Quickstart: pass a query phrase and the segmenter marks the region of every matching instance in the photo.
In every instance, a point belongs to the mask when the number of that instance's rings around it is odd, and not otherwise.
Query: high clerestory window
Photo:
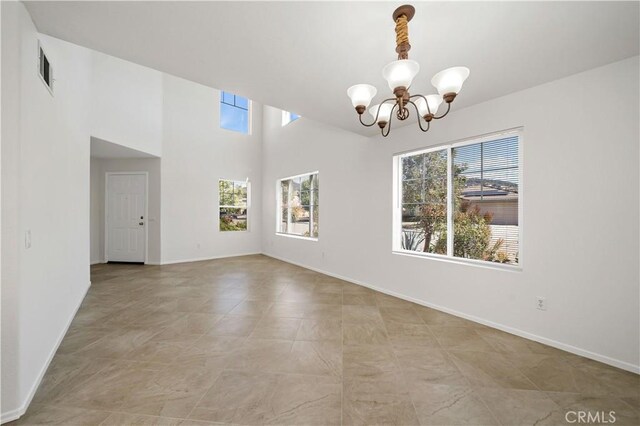
[[[220,97],[220,127],[226,129],[246,134],[250,134],[250,108],[251,102],[246,98],[230,93],[222,91]]]

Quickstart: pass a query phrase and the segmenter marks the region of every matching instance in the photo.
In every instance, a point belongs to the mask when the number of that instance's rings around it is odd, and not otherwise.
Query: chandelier
[[[431,81],[432,85],[437,89],[438,93],[425,96],[420,94],[410,95],[409,89],[413,80],[420,68],[418,62],[408,59],[408,53],[410,49],[408,30],[408,23],[413,17],[416,11],[412,5],[403,5],[396,9],[392,15],[395,25],[398,60],[391,62],[383,68],[382,73],[394,95],[378,104],[371,106],[369,112],[375,121],[368,124],[364,122],[362,116],[378,91],[374,86],[366,84],[358,84],[349,88],[347,92],[358,115],[361,124],[368,127],[378,124],[384,137],[389,135],[391,128],[391,120],[394,113],[398,120],[405,121],[410,115],[408,105],[412,105],[418,115],[418,125],[423,132],[428,132],[432,120],[440,119],[446,116],[450,110],[451,105],[469,74],[469,69],[465,67],[455,67],[446,69],[436,74]],[[443,101],[448,105],[446,111],[440,115],[436,115]]]

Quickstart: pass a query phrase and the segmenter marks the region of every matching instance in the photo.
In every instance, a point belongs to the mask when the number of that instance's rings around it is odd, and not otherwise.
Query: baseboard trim
[[[484,325],[540,343],[574,354],[625,370],[636,374],[640,374],[640,366],[616,359],[584,349],[560,342],[505,325],[487,320],[432,303],[374,286],[355,279],[343,276],[277,256],[269,253],[263,252],[262,254],[269,257],[294,265],[362,286],[395,297],[443,312],[475,322]]]
[[[92,265],[106,263],[104,260],[93,260],[95,261],[90,261],[90,265]]]
[[[240,253],[208,257],[194,258],[183,259],[177,260],[173,260],[158,262],[147,262],[146,265],[168,265],[182,263],[188,263],[201,261],[221,259],[223,258],[238,257],[253,255],[257,255],[264,254],[261,252],[249,252],[247,253]]]
[[[32,401],[33,398],[44,377],[44,376],[52,361],[70,326],[87,294],[88,291],[91,285],[91,281],[89,281],[87,286],[84,291],[83,295],[80,299],[72,314],[68,320],[63,332],[59,335],[55,345],[49,355],[45,364],[39,373],[37,378],[30,390],[24,403],[18,408],[6,412],[0,413],[0,424],[2,424],[19,419],[23,415],[24,415]]]

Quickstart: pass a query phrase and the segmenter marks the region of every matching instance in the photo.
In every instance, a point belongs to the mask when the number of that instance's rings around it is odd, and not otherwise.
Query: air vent
[[[49,90],[52,95],[53,93],[53,70],[50,63],[48,58],[45,53],[39,41],[38,43],[39,67],[39,74],[43,82]]]

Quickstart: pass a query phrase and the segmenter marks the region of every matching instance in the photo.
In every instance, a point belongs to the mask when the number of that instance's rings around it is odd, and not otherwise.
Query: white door
[[[133,262],[145,262],[146,248],[146,226],[147,220],[146,215],[146,187],[147,179],[146,174],[115,174],[107,173],[106,178],[106,251],[108,261]]]

